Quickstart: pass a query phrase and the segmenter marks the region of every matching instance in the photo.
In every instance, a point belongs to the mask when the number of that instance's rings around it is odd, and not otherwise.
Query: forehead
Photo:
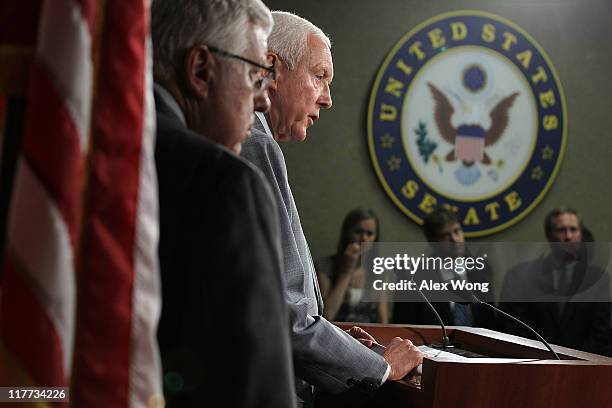
[[[578,217],[574,214],[570,213],[564,213],[552,219],[552,221],[555,228],[564,227],[579,227],[579,221]]]
[[[439,233],[440,235],[458,230],[462,231],[460,224],[457,222],[452,222],[447,224],[446,224],[440,228]]]
[[[319,37],[311,33],[308,38],[308,50],[302,60],[302,64],[306,64],[308,68],[312,69],[317,68],[322,68],[327,70],[330,77],[333,77],[333,64],[331,52],[323,40]]]
[[[376,226],[375,220],[371,218],[365,218],[367,219],[363,219],[356,223],[353,229],[360,229],[375,230]]]

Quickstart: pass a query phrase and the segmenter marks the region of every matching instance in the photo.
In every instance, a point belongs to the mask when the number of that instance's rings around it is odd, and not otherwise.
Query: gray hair
[[[268,34],[272,27],[272,19],[270,11],[261,0],[153,0],[151,8],[151,28],[154,53],[154,71],[156,76],[168,79],[173,78],[176,74],[175,70],[181,63],[186,51],[191,47],[199,43],[219,48],[232,53],[241,54],[248,46],[245,34],[249,29],[251,24],[263,28]]]
[[[304,54],[308,46],[307,41],[310,34],[314,35],[323,41],[330,50],[331,48],[331,42],[328,36],[319,28],[304,18],[288,12],[277,11],[273,11],[272,15],[274,22],[274,27],[268,39],[268,49],[278,55],[285,63],[291,71],[295,68]]]

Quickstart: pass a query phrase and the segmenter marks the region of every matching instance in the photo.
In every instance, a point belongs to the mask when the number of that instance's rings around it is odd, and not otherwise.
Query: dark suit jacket
[[[168,407],[198,407],[210,405],[211,398],[220,398],[221,406],[240,407],[285,408],[295,406],[292,365],[290,351],[288,319],[281,268],[278,216],[269,188],[258,171],[251,165],[228,150],[187,129],[157,94],[157,132],[156,161],[159,181],[161,234],[159,251],[161,267],[163,303],[158,335],[164,372],[164,386]]]
[[[596,284],[600,294],[596,296],[599,300],[609,300],[600,302],[566,302],[562,314],[556,302],[507,302],[507,300],[515,298],[518,293],[525,299],[536,298],[553,294],[552,277],[552,261],[550,256],[521,264],[506,274],[502,291],[500,307],[532,327],[548,342],[580,350],[601,354],[609,353],[612,340],[612,329],[610,325],[609,283],[607,275],[601,269],[587,265],[585,261],[580,261],[575,268],[570,289],[574,299],[580,293],[581,289]],[[502,330],[525,337],[533,337],[530,332],[511,321],[505,322]]]

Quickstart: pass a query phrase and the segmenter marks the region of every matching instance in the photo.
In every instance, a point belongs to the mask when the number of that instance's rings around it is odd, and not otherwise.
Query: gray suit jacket
[[[258,167],[270,183],[279,209],[287,298],[289,305],[293,359],[297,377],[328,392],[339,393],[354,387],[373,392],[380,384],[387,368],[387,364],[381,356],[365,347],[345,332],[341,330],[322,317],[323,305],[313,264],[308,246],[302,230],[297,209],[290,189],[284,157],[278,143],[265,130],[257,116],[251,137],[243,144],[242,155]],[[298,395],[303,398],[304,387],[298,390]]]

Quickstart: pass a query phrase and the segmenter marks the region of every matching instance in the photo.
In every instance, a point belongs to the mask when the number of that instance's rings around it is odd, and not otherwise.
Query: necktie
[[[470,310],[469,305],[460,304],[455,302],[454,307],[454,324],[458,326],[471,326],[472,322]]]
[[[559,269],[558,274],[557,294],[561,297],[560,301],[557,304],[559,315],[562,315],[569,295],[569,288],[570,284],[569,279],[569,265],[565,265]]]

